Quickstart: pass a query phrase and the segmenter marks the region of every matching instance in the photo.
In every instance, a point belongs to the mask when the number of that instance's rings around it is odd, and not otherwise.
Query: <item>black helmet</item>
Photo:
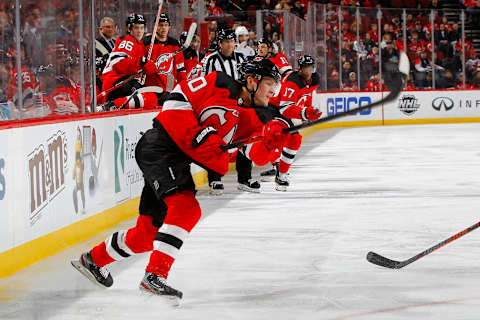
[[[162,13],[160,14],[159,23],[162,22],[167,22],[170,26],[170,20],[168,15],[164,13]]]
[[[260,38],[262,39],[258,40],[258,45],[262,44],[263,43],[267,45],[269,47],[273,47],[273,43],[270,39],[266,38]]]
[[[305,55],[303,56],[302,56],[297,60],[300,67],[307,66],[315,66],[315,62],[311,56],[309,55]]]
[[[239,65],[238,69],[239,79],[242,83],[246,82],[247,75],[252,75],[260,81],[264,77],[269,77],[273,78],[276,82],[280,81],[281,77],[280,73],[276,65],[268,59],[265,59],[261,57],[257,57],[252,60],[246,60]]]
[[[129,28],[133,27],[134,24],[141,24],[145,25],[146,23],[146,21],[143,15],[134,13],[131,13],[127,18],[126,23],[126,27]]]
[[[217,32],[217,40],[220,42],[224,40],[236,40],[236,36],[234,31],[231,29],[222,29]]]

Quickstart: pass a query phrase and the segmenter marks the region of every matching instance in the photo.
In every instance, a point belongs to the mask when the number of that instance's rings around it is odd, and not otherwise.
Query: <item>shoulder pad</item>
[[[174,38],[170,37],[167,37],[166,45],[172,45],[180,47],[182,46],[180,44],[179,41]]]
[[[215,87],[227,89],[229,92],[229,98],[232,99],[236,99],[241,89],[241,85],[231,77],[225,73],[223,72],[217,71],[216,74],[216,78]]]
[[[297,71],[290,73],[285,81],[295,83],[299,89],[300,89],[306,86],[305,85],[302,79],[299,75]]]

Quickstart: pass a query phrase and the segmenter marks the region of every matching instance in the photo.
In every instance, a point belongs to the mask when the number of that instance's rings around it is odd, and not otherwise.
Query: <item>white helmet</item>
[[[235,33],[238,39],[238,36],[243,35],[247,35],[247,37],[249,33],[248,32],[247,28],[244,26],[239,26],[235,29]]]

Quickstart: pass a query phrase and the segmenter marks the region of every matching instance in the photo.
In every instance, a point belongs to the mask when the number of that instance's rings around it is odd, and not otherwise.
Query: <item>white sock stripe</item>
[[[109,256],[113,259],[117,261],[125,259],[111,246],[113,234],[110,237],[105,240],[106,250]]]
[[[118,241],[117,241],[119,248],[126,252],[127,254],[131,255],[135,255],[135,253],[127,246],[126,241],[126,235],[128,230],[122,230],[118,232]]]
[[[158,231],[159,232],[165,233],[173,236],[183,241],[186,239],[189,233],[184,229],[178,226],[174,225],[167,224],[163,224]]]
[[[294,159],[291,159],[286,157],[282,155],[280,159],[280,160],[284,162],[284,163],[291,164],[294,162]]]
[[[154,250],[156,250],[165,254],[175,259],[179,251],[177,248],[171,245],[161,241],[154,241],[153,246]]]
[[[139,108],[143,108],[145,104],[144,102],[143,95],[141,94],[137,94],[137,96],[139,100]]]
[[[285,152],[293,156],[295,156],[296,155],[298,150],[295,150],[284,147],[283,150],[283,152]]]

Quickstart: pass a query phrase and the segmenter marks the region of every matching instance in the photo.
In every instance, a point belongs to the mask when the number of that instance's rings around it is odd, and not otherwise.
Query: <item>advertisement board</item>
[[[7,180],[12,173],[12,169],[9,162],[7,160],[9,140],[8,137],[10,132],[4,132],[0,131],[0,141],[3,141],[0,145],[0,251],[8,246],[10,242],[9,235],[10,224],[9,221],[9,202],[11,195],[12,190],[11,188],[10,181]]]

